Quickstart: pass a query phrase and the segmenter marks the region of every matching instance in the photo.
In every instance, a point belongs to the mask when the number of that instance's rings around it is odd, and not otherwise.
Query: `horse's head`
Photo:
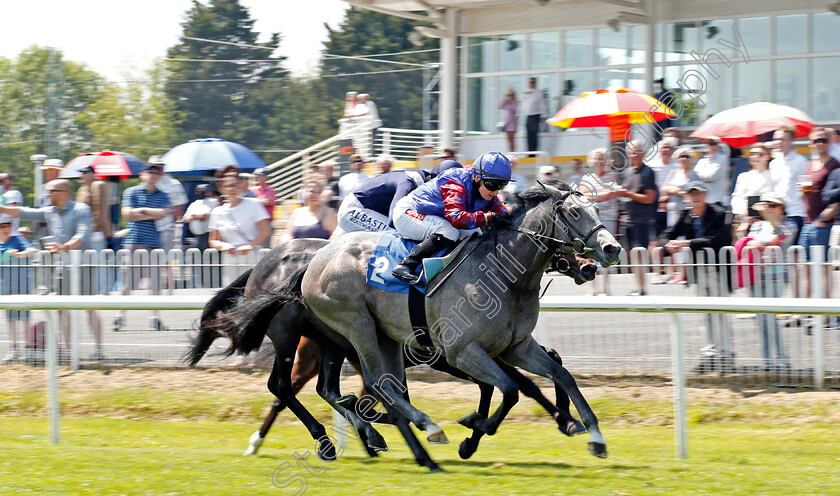
[[[561,241],[566,245],[559,248],[564,251],[572,251],[586,257],[598,261],[602,266],[607,267],[618,263],[621,247],[613,235],[606,230],[599,218],[597,205],[590,201],[573,187],[566,190],[539,184],[551,197],[545,202],[550,205],[543,217],[540,232],[544,234],[552,232],[552,237]]]

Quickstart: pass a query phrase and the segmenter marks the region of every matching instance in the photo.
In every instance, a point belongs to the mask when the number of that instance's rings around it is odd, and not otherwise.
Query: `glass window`
[[[616,90],[625,86],[626,69],[609,69],[607,70],[598,71],[598,80],[597,89]]]
[[[494,53],[495,43],[492,37],[470,37],[468,40],[468,72],[474,73],[477,72],[489,72],[494,70]]]
[[[738,84],[734,102],[736,106],[757,102],[770,100],[769,89],[769,61],[757,61],[753,60],[748,64],[739,63],[732,66],[737,70]]]
[[[530,69],[558,68],[559,44],[559,32],[539,32],[530,34]]]
[[[495,123],[496,109],[498,104],[493,97],[493,77],[478,77],[476,78],[469,78],[467,82],[467,99],[468,103],[467,116],[467,124],[469,132],[482,132],[487,133],[495,131]]]
[[[648,89],[645,84],[645,68],[634,68],[626,71],[627,82],[625,87],[641,93],[648,93]],[[656,75],[653,79],[657,79],[662,76]],[[658,89],[658,84],[653,85]]]
[[[501,129],[505,116],[505,112],[500,107],[509,89],[513,90],[517,101],[521,103],[524,93],[527,88],[527,77],[520,75],[498,76],[499,100],[497,105],[499,117],[497,129]],[[517,121],[517,130],[524,132],[525,128],[525,117],[520,115]]]
[[[679,22],[677,23],[669,23],[666,27],[667,42],[666,47],[667,50],[665,55],[666,61],[674,61],[691,60],[690,52],[698,50],[697,43],[698,30],[695,22]]]
[[[733,56],[733,50],[725,45],[720,43],[721,38],[734,43],[734,37],[733,28],[735,21],[730,19],[725,20],[709,20],[701,21],[701,28],[699,34],[701,38],[702,54],[712,48],[718,49],[727,57]],[[751,47],[747,44],[747,52],[752,55]]]
[[[624,26],[619,26],[618,32],[609,27],[598,29],[598,41],[597,60],[595,65],[604,66],[621,65],[627,63],[628,59],[627,55],[628,49],[627,37],[628,35],[628,29]]]
[[[571,67],[592,66],[592,60],[593,36],[593,30],[589,29],[585,30],[570,30],[564,32],[564,66]]]
[[[812,59],[812,83],[810,116],[817,121],[829,121],[836,122],[840,116],[840,88],[837,84],[837,67],[840,67],[840,57],[823,57]]]
[[[769,17],[760,17],[758,18],[749,18],[739,19],[737,24],[741,39],[746,50],[750,57],[770,55],[770,22]],[[734,35],[730,27],[728,32],[718,34],[718,40],[722,37],[728,41],[735,42]],[[743,57],[743,55],[736,52],[734,56],[739,57]],[[728,56],[729,52],[723,51]]]
[[[705,68],[696,66],[693,68],[705,77],[705,86],[702,96],[698,97],[705,103],[705,107],[698,113],[698,123],[719,112],[733,107],[733,82],[735,74],[735,67],[741,63],[735,63],[728,67],[722,63],[710,63],[708,67],[713,69],[714,75]],[[744,67],[750,68],[754,65],[751,61],[749,65]]]
[[[563,104],[558,93],[559,83],[559,73],[546,73],[544,74],[536,74],[532,76],[537,78],[537,89],[543,92],[546,100],[548,114],[543,116],[543,120],[553,117],[562,106]],[[541,124],[541,132],[550,131],[559,131],[559,128],[555,126],[548,126]]]
[[[707,74],[701,71],[698,65],[683,65],[681,66],[667,66],[664,71],[665,87],[679,99],[680,104],[672,104],[671,108],[680,117],[671,121],[673,126],[690,126],[698,124],[701,120],[705,119],[710,98],[709,83]]]
[[[646,36],[644,26],[638,25],[629,26],[630,40],[630,48],[627,63],[634,64],[644,64],[646,51]],[[654,57],[654,62],[660,62],[662,57],[661,40],[659,33],[661,30],[661,25],[656,25],[654,29],[655,37],[654,48],[655,52]]]
[[[797,54],[807,52],[807,41],[806,37],[807,29],[807,14],[799,14],[795,15],[777,16],[775,19],[775,54]],[[748,45],[748,53],[752,53],[751,52]]]
[[[807,110],[807,90],[806,86],[807,60],[803,59],[784,59],[775,61],[775,93],[774,102],[786,105],[803,110]]]
[[[579,72],[570,72],[564,73],[564,80],[562,88],[562,97],[561,106],[567,104],[579,96],[584,92],[595,90],[593,83],[593,75],[592,71],[583,71]]]
[[[526,38],[526,34],[513,34],[511,35],[505,35],[500,37],[498,42],[499,50],[499,71],[509,71],[522,70],[525,66]]]
[[[813,41],[813,52],[831,52],[840,51],[840,16],[836,15],[833,12],[813,13],[813,29],[812,33]]]

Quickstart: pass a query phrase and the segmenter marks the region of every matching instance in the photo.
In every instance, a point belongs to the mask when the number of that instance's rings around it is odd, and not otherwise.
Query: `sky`
[[[26,48],[33,45],[50,46],[61,50],[66,60],[83,63],[110,81],[119,81],[141,76],[143,71],[151,67],[155,58],[164,57],[168,48],[178,42],[186,12],[191,8],[192,0],[146,0],[141,2],[122,0],[0,0],[0,57],[14,59]],[[286,67],[296,75],[306,75],[315,73],[323,41],[328,37],[324,22],[336,29],[349,5],[341,0],[240,0],[255,21],[254,30],[261,34],[260,42],[267,41],[271,32],[281,33],[281,45],[275,55],[287,55]]]

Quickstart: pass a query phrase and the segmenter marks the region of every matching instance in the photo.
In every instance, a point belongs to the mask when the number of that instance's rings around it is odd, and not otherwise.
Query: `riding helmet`
[[[499,152],[486,152],[477,158],[472,165],[472,169],[479,177],[489,179],[494,179],[506,181],[510,181],[512,172],[510,162],[508,158]]]

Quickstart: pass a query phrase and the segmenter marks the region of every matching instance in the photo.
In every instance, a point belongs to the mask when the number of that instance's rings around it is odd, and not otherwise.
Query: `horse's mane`
[[[551,194],[545,189],[539,185],[535,185],[523,191],[512,196],[508,203],[515,218],[525,214],[523,213],[544,201],[552,198]],[[561,191],[570,191],[573,187],[564,181],[554,178],[548,178],[539,182],[548,187],[552,187]]]

